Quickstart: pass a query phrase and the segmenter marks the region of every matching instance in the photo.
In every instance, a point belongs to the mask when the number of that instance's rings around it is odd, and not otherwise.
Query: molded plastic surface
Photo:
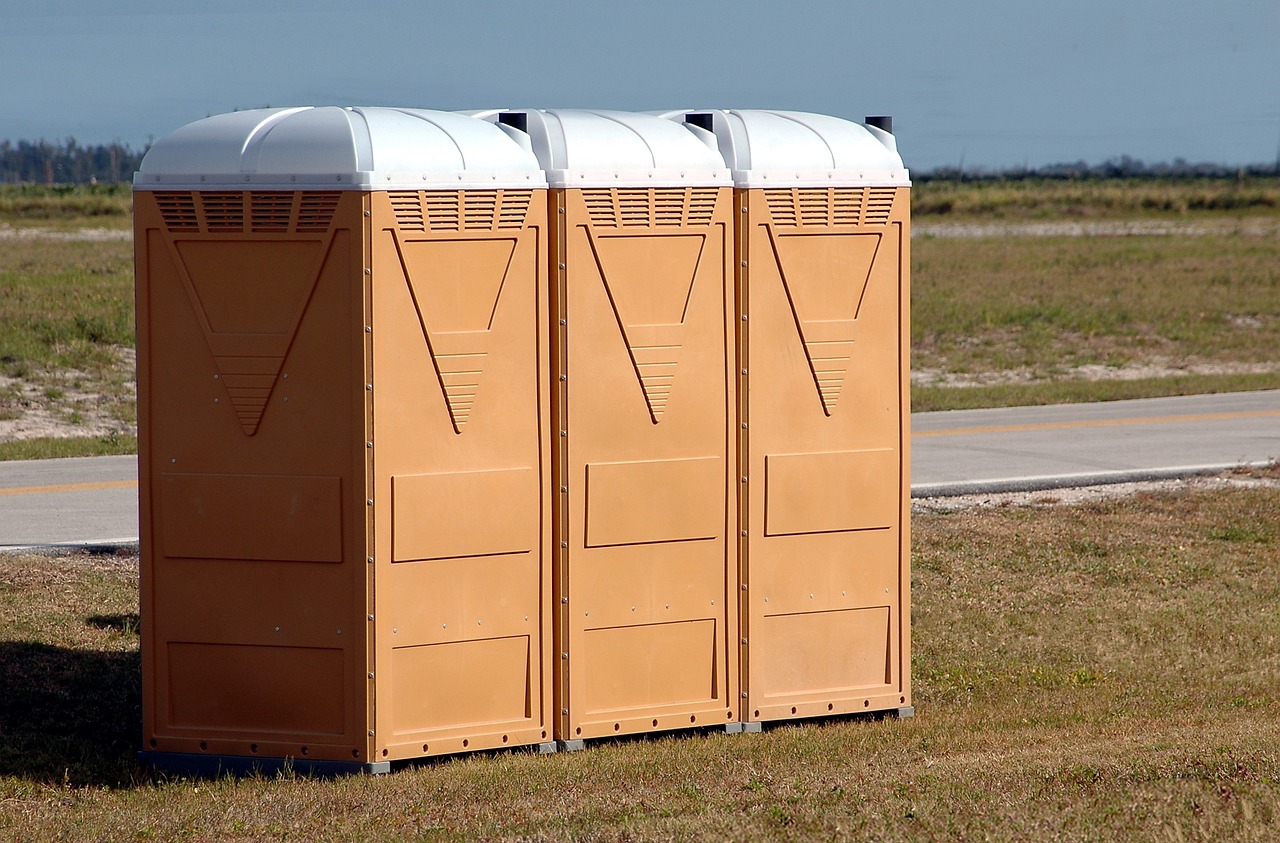
[[[689,130],[715,144],[732,172],[735,187],[907,185],[910,177],[898,153],[895,136],[878,128],[826,115],[787,111],[759,110],[694,110],[686,112],[667,112],[664,116],[676,121],[685,121],[689,115],[698,115],[694,125],[685,124]],[[710,132],[698,123],[705,123],[709,116],[711,124]]]
[[[538,162],[528,148],[491,123],[456,113],[419,109],[306,107],[252,110],[214,116],[186,125],[156,142],[145,156],[133,183],[136,190],[207,189],[215,185],[238,185],[247,189],[261,186],[334,189],[475,188],[538,188],[546,185]]]
[[[554,109],[546,110],[476,111],[476,116],[495,122],[514,119],[524,123],[539,161],[552,187],[667,187],[693,185],[724,185],[730,183],[728,168],[719,154],[679,125],[651,114],[614,111]]]

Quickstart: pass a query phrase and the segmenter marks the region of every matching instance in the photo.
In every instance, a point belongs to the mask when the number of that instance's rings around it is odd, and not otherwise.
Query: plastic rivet
[[[569,653],[566,652],[562,653],[562,659],[567,660],[568,658],[568,654]]]
[[[746,644],[748,643],[748,639],[744,636],[741,640],[741,643],[745,645]]]
[[[568,548],[568,542],[566,541],[562,541],[560,546],[563,548]]]
[[[559,268],[560,269],[566,269],[566,264],[562,262],[558,264]]]
[[[373,614],[369,614],[366,618],[370,621],[374,621],[375,620],[375,616]]]
[[[561,603],[563,604],[567,604],[569,602],[568,601],[567,597],[562,597],[561,599]]]
[[[748,531],[746,530],[742,530],[741,532],[741,536],[746,537],[748,536]]]
[[[741,692],[741,697],[745,699],[746,698],[748,697],[748,692],[744,691]]]
[[[375,732],[372,729],[367,731],[369,736],[374,736]]]
[[[372,332],[372,327],[371,325],[367,325],[366,327],[365,325],[365,332],[368,333]]]
[[[364,274],[369,275],[371,274],[371,268],[367,267],[364,270]]]
[[[745,313],[741,318],[741,321],[748,321],[748,317]]]
[[[367,676],[369,677],[367,678],[373,679],[374,677],[374,673],[372,672],[368,672]]]
[[[366,500],[367,505],[372,506],[374,503],[373,499],[367,499],[367,502]]]
[[[562,493],[567,493],[568,489],[567,490],[567,486],[561,486],[561,489],[560,489]]]

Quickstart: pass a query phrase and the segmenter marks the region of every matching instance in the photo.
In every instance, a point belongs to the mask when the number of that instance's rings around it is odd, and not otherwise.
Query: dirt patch
[[[132,378],[120,386],[116,395],[94,387],[101,382],[86,373],[72,370],[53,373],[42,373],[37,380],[19,379],[0,374],[0,440],[5,442],[44,439],[109,436],[113,434],[134,434],[136,425],[131,421],[121,417],[121,404],[132,404],[137,388]],[[116,371],[135,373],[136,354],[133,348],[118,348]]]
[[[6,224],[0,224],[0,241],[13,240],[40,240],[64,242],[100,242],[115,241],[120,242],[132,240],[133,234],[132,229],[124,229],[97,227],[72,229],[64,231],[37,227],[16,227]]]

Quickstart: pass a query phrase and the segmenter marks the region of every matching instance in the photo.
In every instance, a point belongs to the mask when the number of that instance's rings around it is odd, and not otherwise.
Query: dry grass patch
[[[0,628],[7,654],[0,715],[0,838],[136,840],[566,840],[755,839],[938,840],[1025,839],[1272,840],[1280,830],[1280,491],[1263,471],[1258,485],[1231,489],[1187,488],[1076,505],[1007,506],[916,516],[914,532],[915,719],[851,720],[780,726],[757,736],[689,735],[595,744],[583,752],[544,757],[522,752],[465,757],[408,768],[384,778],[193,780],[137,777],[131,760],[138,733],[133,561],[0,557]]]

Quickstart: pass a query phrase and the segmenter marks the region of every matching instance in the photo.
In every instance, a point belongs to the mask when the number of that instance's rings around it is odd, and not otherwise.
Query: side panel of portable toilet
[[[202,756],[293,757],[360,765],[369,762],[364,686],[352,680],[365,671],[364,455],[351,446],[364,436],[363,339],[355,329],[363,306],[364,222],[362,196],[335,175],[324,185],[283,183],[242,171],[246,139],[261,138],[288,119],[307,119],[308,110],[272,110],[223,115],[187,126],[152,146],[135,181],[144,748],[163,761]]]
[[[742,678],[744,719],[752,721],[891,709],[910,712],[909,483],[909,182],[891,133],[823,115],[758,111],[715,111],[686,116],[696,126],[712,132],[734,172],[738,233],[737,285],[739,388],[740,529]]]
[[[375,409],[395,421],[397,406],[378,407],[375,289],[406,282],[391,267],[384,283],[374,275],[373,211],[392,189],[465,170],[450,132],[437,124],[466,118],[378,109],[303,108],[241,112],[196,122],[154,145],[135,180],[137,219],[140,484],[145,758],[163,767],[209,769],[292,758],[297,766],[386,770],[397,683],[425,687],[413,674],[431,671],[433,698],[451,698],[475,673],[451,663],[397,665],[389,643],[397,633],[379,626],[384,604],[395,619],[392,589],[409,585],[382,569],[394,551],[392,493],[377,466]],[[545,573],[516,581],[470,579],[453,587],[472,605],[545,602],[550,583]],[[517,425],[531,425],[519,459],[542,472],[546,461],[536,374],[528,373]],[[387,471],[413,459],[413,448],[434,446],[440,431],[384,429]],[[542,674],[549,624],[542,621],[518,670],[521,684]],[[538,724],[507,740],[532,743],[546,728],[547,704],[535,703],[521,713]],[[530,290],[524,314],[528,351],[536,356],[539,316]],[[525,521],[542,521],[540,497],[522,496]],[[417,346],[383,349],[384,357],[420,357]],[[388,395],[413,392],[388,371]],[[536,161],[513,144],[525,173],[536,173]],[[522,278],[541,274],[535,248]],[[479,128],[506,141],[487,124],[469,120],[464,128]],[[487,726],[474,728],[479,745],[490,743]],[[400,519],[411,523],[420,515],[402,506]],[[448,596],[419,595],[424,604]],[[547,559],[539,542],[530,554]],[[447,314],[449,302],[430,305]]]
[[[732,330],[726,315],[732,289],[731,187],[720,156],[679,126],[652,116],[614,112],[509,112],[494,119],[526,124],[552,187],[552,215],[556,219],[552,253],[553,369],[556,380],[557,610],[558,738],[567,742],[608,735],[721,724],[737,720],[736,655],[730,643],[736,623],[732,581],[733,458],[727,426],[733,409]]]
[[[546,181],[533,154],[492,123],[456,114],[410,112],[379,116],[383,122],[425,119],[440,127],[442,148],[418,152],[433,161],[456,160],[456,172],[402,173],[397,183],[371,195],[373,436],[372,441],[375,534],[377,753],[391,759],[552,742],[551,543]]]

